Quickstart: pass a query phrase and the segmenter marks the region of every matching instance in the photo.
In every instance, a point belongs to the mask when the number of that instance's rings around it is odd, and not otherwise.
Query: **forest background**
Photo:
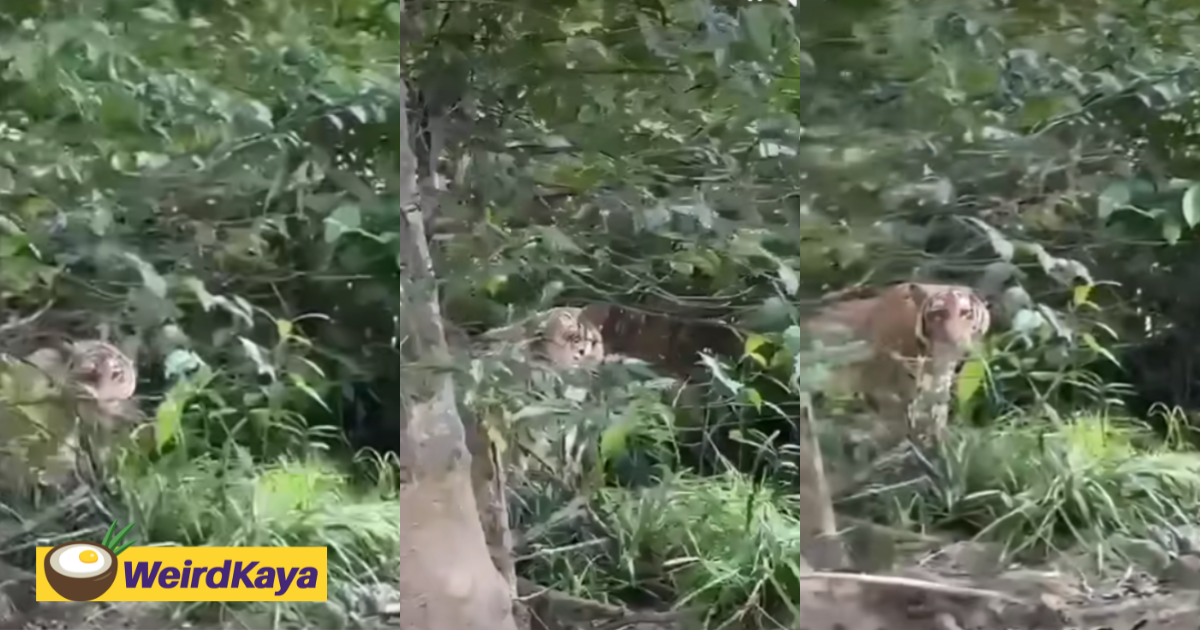
[[[369,624],[425,561],[490,567],[483,543],[452,543],[464,560],[417,558],[407,514],[433,494],[471,496],[439,469],[463,450],[401,436],[442,426],[457,445],[482,429],[494,443],[511,548],[508,577],[614,607],[698,609],[711,628],[733,620],[763,627],[795,604],[801,526],[793,494],[797,459],[789,426],[839,360],[795,345],[789,331],[831,292],[919,279],[972,286],[990,302],[995,324],[957,380],[952,433],[919,479],[833,498],[846,517],[940,540],[984,540],[1023,562],[1065,558],[1088,572],[1162,561],[1187,537],[1200,493],[1200,462],[1191,437],[1200,297],[1200,160],[1197,149],[1200,7],[1178,0],[1005,1],[853,0],[838,2],[608,1],[157,0],[8,0],[0,10],[0,305],[10,355],[36,331],[110,340],[138,361],[140,422],[102,459],[82,492],[9,497],[0,553],[13,567],[26,564],[31,547],[96,535],[118,517],[142,544],[330,545],[329,603],[173,608],[171,615],[250,627],[348,627]],[[593,304],[667,315],[674,332],[719,323],[742,332],[736,347],[656,346],[660,362],[586,378],[540,365],[519,369],[464,351],[477,336],[555,307]],[[677,365],[700,365],[712,381],[701,396],[706,422],[724,421],[722,458],[681,437],[698,426],[673,396]],[[863,481],[851,412],[823,399],[815,416],[828,468]],[[480,542],[483,529],[461,503],[455,531]]]

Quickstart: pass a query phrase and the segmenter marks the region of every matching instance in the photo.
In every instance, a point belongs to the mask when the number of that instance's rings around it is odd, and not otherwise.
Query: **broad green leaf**
[[[186,349],[178,348],[173,350],[169,353],[164,361],[163,370],[164,376],[169,380],[176,380],[198,369],[204,365],[204,361],[192,351]]]
[[[1077,307],[1086,304],[1089,300],[1090,294],[1096,285],[1090,284],[1074,286],[1072,304]]]
[[[634,431],[636,424],[627,418],[623,418],[610,426],[601,433],[598,450],[601,462],[608,462],[625,453],[627,449],[628,438]]]
[[[1182,200],[1182,214],[1187,227],[1194,228],[1200,220],[1200,184],[1195,184],[1188,188],[1184,194]]]
[[[155,430],[157,447],[160,451],[177,436],[181,427],[184,408],[184,401],[179,398],[179,394],[173,396],[169,391],[168,394],[157,407],[155,415]],[[181,387],[180,392],[182,392],[182,384],[175,387]]]
[[[794,270],[785,262],[781,260],[777,262],[777,269],[780,281],[781,281],[787,294],[793,296],[797,293],[800,283],[799,279]]]
[[[1163,239],[1169,244],[1173,245],[1177,244],[1182,235],[1182,226],[1173,216],[1167,215],[1163,217],[1161,226]]]
[[[337,208],[324,222],[324,239],[326,243],[333,243],[345,233],[351,231],[359,231],[361,223],[361,211],[357,205],[347,204]]]
[[[0,167],[0,194],[12,194],[15,190],[15,185],[16,185],[13,172],[9,168]]]
[[[959,409],[966,409],[967,407],[982,388],[986,374],[986,366],[982,358],[978,356],[972,356],[963,364],[956,383],[956,401]]]
[[[1130,204],[1132,196],[1130,188],[1126,183],[1120,182],[1113,182],[1106,187],[1100,194],[1097,201],[1097,212],[1099,217],[1102,221],[1107,219],[1116,211],[1122,209]]]
[[[764,398],[758,391],[758,390],[752,387],[748,387],[742,390],[742,391],[746,398],[747,402],[757,411],[761,411],[764,403]]]
[[[748,334],[744,342],[744,354],[748,355],[755,353],[757,349],[769,343],[767,338],[757,334]]]
[[[774,12],[774,8],[764,3],[753,3],[741,10],[741,24],[747,38],[761,56],[765,58],[771,57],[774,52],[771,21]]]
[[[507,284],[509,279],[507,275],[501,274],[491,276],[484,282],[484,291],[490,296],[495,297],[500,291],[504,289]]]
[[[149,291],[157,297],[162,298],[166,297],[167,291],[167,283],[157,272],[154,267],[131,252],[124,252],[124,256],[135,265],[141,276],[143,284]]]
[[[280,318],[275,321],[278,335],[281,341],[283,341],[291,338],[294,330],[294,326],[293,322],[287,319]]]

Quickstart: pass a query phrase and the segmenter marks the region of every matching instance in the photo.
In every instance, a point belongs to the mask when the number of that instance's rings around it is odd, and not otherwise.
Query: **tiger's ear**
[[[604,325],[608,319],[612,309],[610,305],[604,304],[591,304],[581,308],[579,315],[580,319],[595,326],[600,329],[603,329]]]
[[[907,297],[911,299],[915,305],[923,304],[927,300],[929,296],[922,285],[920,283],[912,282],[904,282],[901,286]]]

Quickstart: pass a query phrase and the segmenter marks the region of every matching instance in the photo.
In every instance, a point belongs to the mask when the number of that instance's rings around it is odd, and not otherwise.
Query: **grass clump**
[[[980,539],[1000,542],[1009,556],[1082,549],[1091,551],[1101,560],[1108,554],[1122,555],[1111,543],[1118,540],[1156,539],[1162,531],[1185,525],[1200,496],[1200,454],[1178,444],[1161,441],[1149,429],[1134,423],[1095,415],[1083,415],[1056,426],[1013,425],[1001,428],[959,430],[942,448],[941,477],[913,500],[914,514],[933,527],[965,530]]]
[[[537,550],[523,557],[523,573],[536,576],[538,580],[576,595],[604,601],[617,598],[640,605],[666,605],[698,611],[709,627],[722,627],[741,620],[757,620],[794,613],[801,562],[799,521],[788,512],[785,498],[762,488],[742,473],[731,471],[719,476],[699,477],[686,473],[674,474],[655,487],[635,489],[605,488],[593,495],[590,505],[570,529],[579,531],[579,521],[590,521],[588,536],[545,536],[529,543]]]
[[[387,482],[365,488],[320,455],[284,458],[269,462],[255,462],[243,450],[233,447],[233,456],[171,457],[127,467],[116,483],[117,501],[137,522],[147,541],[184,546],[328,546],[328,603],[190,604],[176,612],[190,617],[205,616],[202,606],[216,607],[208,612],[224,619],[235,618],[247,627],[356,627],[370,611],[363,604],[374,600],[380,584],[392,579],[390,560],[398,555],[400,515]]]

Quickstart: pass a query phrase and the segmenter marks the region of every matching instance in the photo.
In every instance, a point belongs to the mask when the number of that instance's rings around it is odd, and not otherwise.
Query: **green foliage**
[[[963,430],[944,448],[939,480],[919,495],[893,498],[911,516],[931,526],[966,531],[981,539],[1000,542],[1009,556],[1028,556],[1073,549],[1090,553],[1101,564],[1123,556],[1117,542],[1129,540],[1159,540],[1161,532],[1181,529],[1191,523],[1191,508],[1200,497],[1200,455],[1177,444],[1163,443],[1143,426],[1103,416],[1079,416],[1053,428],[1030,425]]]
[[[640,599],[665,599],[699,614],[711,628],[738,620],[757,622],[795,610],[801,561],[799,522],[789,514],[785,497],[765,491],[734,471],[720,477],[698,478],[687,474],[669,477],[653,488],[637,490],[607,489],[596,494],[588,512],[560,510],[544,521],[531,523],[529,546],[537,550],[524,556],[525,571],[553,587],[605,601],[615,594]]]
[[[1077,6],[1058,3],[774,3],[413,3],[320,1],[91,3],[25,0],[0,10],[0,315],[24,315],[53,303],[53,318],[36,325],[90,338],[101,331],[140,350],[142,409],[152,417],[123,455],[111,512],[135,514],[144,544],[333,543],[331,565],[346,588],[386,577],[395,520],[387,503],[389,468],[373,471],[384,487],[363,491],[330,462],[342,451],[340,390],[364,383],[392,396],[370,423],[395,423],[401,385],[426,365],[402,364],[403,214],[417,205],[426,211],[446,318],[475,333],[550,305],[597,300],[731,321],[752,329],[740,356],[705,357],[716,384],[689,411],[669,403],[675,386],[660,376],[600,374],[593,382],[478,358],[460,373],[460,400],[516,458],[514,483],[536,485],[560,509],[558,491],[590,497],[605,473],[631,464],[640,480],[664,480],[663,491],[602,491],[605,532],[629,557],[692,558],[664,578],[674,593],[723,617],[743,612],[768,586],[784,594],[795,549],[790,519],[732,474],[705,481],[666,472],[690,456],[680,431],[717,425],[708,441],[773,442],[752,456],[786,466],[786,425],[858,347],[812,347],[797,332],[813,297],[847,286],[926,277],[979,285],[996,306],[997,332],[959,377],[958,418],[977,426],[948,447],[938,489],[919,496],[918,519],[996,536],[1012,551],[1093,543],[1113,534],[1143,538],[1195,498],[1190,454],[1157,451],[1094,420],[1136,397],[1118,364],[1169,388],[1169,403],[1187,403],[1190,376],[1159,372],[1190,363],[1200,186],[1196,182],[1195,7],[1173,0],[1129,8],[1111,0]],[[1127,347],[1167,334],[1168,354],[1129,364]],[[828,433],[852,418],[832,399],[819,419]],[[423,197],[414,200],[398,173],[415,157]]]
[[[119,504],[136,520],[146,539],[188,546],[328,546],[330,602],[326,605],[296,604],[208,605],[217,609],[232,607],[230,614],[248,619],[280,618],[290,624],[338,625],[360,624],[375,599],[375,585],[390,579],[396,567],[385,560],[399,553],[399,514],[387,474],[381,475],[379,485],[367,487],[347,477],[343,470],[318,456],[278,459],[268,464],[256,464],[247,449],[234,446],[221,456],[173,457],[149,463],[129,452],[123,474],[118,475],[115,488]],[[217,612],[189,606],[189,614],[211,614]]]

